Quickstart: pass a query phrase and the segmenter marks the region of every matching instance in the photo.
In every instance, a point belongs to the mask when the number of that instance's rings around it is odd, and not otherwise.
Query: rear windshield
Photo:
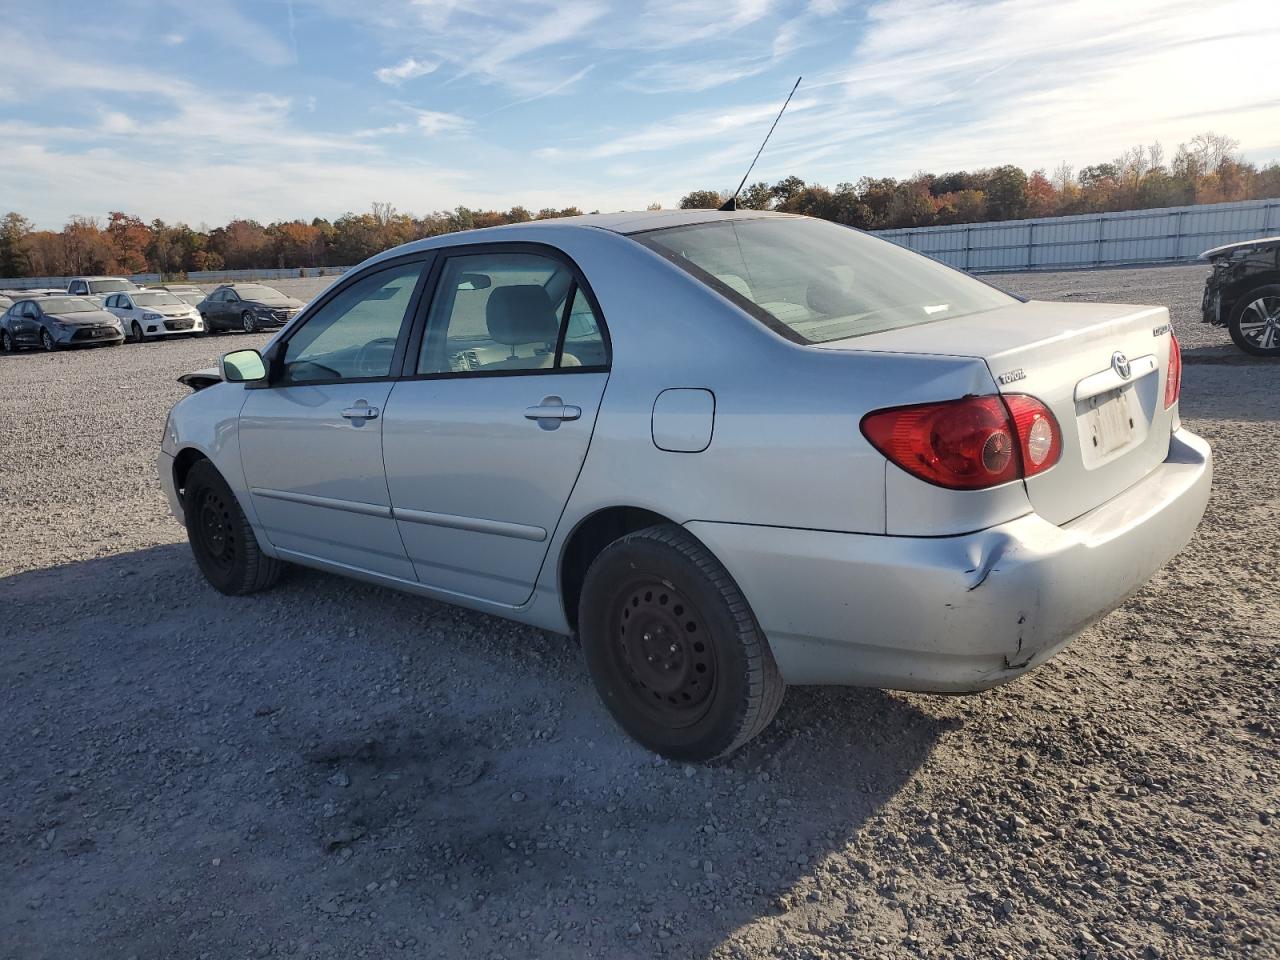
[[[49,315],[62,315],[66,314],[98,311],[102,308],[91,301],[79,298],[70,297],[66,298],[51,298],[40,303],[40,307],[43,313]]]
[[[172,293],[160,291],[147,291],[133,294],[132,298],[136,306],[182,305],[183,301]]]
[[[101,280],[88,281],[89,291],[95,294],[134,291],[138,289],[137,285],[127,280],[117,279]]]
[[[753,220],[726,220],[658,230],[634,237],[697,277],[785,336],[798,342],[820,343],[967,315],[1016,303],[1012,297],[961,272],[877,238],[825,221],[801,218],[764,218]]]

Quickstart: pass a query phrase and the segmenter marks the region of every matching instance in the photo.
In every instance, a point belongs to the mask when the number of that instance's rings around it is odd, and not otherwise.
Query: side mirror
[[[262,356],[257,350],[246,349],[231,352],[223,356],[220,361],[220,369],[223,381],[231,383],[240,382],[251,383],[265,380],[267,375],[267,366]]]

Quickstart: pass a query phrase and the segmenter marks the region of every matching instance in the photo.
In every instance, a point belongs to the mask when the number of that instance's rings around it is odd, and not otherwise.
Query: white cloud
[[[177,46],[183,44],[186,39],[183,34],[176,32],[170,32],[163,35],[161,39],[164,44],[171,46]]]
[[[438,69],[438,62],[419,60],[412,57],[408,57],[394,66],[381,68],[375,71],[375,76],[379,81],[391,85],[399,85],[405,81],[423,76],[431,73]]]
[[[466,129],[471,125],[471,121],[452,113],[415,109],[414,111],[417,126],[420,131],[429,136],[458,132]]]

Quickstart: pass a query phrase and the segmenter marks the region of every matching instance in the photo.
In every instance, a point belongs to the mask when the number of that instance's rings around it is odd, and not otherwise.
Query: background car
[[[1242,350],[1256,356],[1280,357],[1280,236],[1228,244],[1205,251],[1200,256],[1214,265],[1206,282],[1202,303],[1202,319],[1209,324],[1227,327],[1233,342]]]
[[[70,346],[116,345],[123,343],[124,335],[119,320],[88,298],[64,296],[35,298],[15,302],[0,319],[0,348],[5,352],[13,352],[24,347],[42,346],[47,352]]]
[[[135,292],[110,294],[105,299],[105,309],[120,320],[128,339],[137,342],[150,338],[178,335],[201,335],[206,331],[197,309],[170,292],[155,290],[140,290]]]
[[[197,286],[189,284],[161,284],[159,285],[148,285],[147,290],[161,290],[171,293],[195,308],[207,297],[206,292]]]
[[[1207,505],[1212,475],[1209,446],[1180,425],[1181,360],[1163,306],[1026,302],[912,251],[826,221],[775,214],[688,211],[582,217],[472,231],[406,244],[350,270],[263,350],[234,350],[172,410],[161,441],[160,480],[207,580],[228,595],[264,589],[293,561],[578,636],[601,699],[623,728],[651,749],[675,759],[709,759],[734,750],[768,725],[788,684],[847,684],[943,693],[977,692],[1012,680],[1043,663],[1134,592],[1189,541]]]
[[[210,332],[238,329],[250,333],[281,326],[293,318],[303,308],[304,303],[266,285],[254,283],[232,283],[219,286],[200,303],[198,309]]]
[[[78,277],[70,279],[65,293],[69,295],[87,297],[101,304],[107,294],[125,291],[135,291],[141,289],[139,285],[123,277]]]

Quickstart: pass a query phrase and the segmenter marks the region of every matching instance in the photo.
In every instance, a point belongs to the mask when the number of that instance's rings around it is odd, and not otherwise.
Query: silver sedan
[[[1030,671],[1134,592],[1193,536],[1210,492],[1210,449],[1179,424],[1180,357],[1165,307],[1025,302],[933,261],[856,231],[807,218],[746,212],[678,211],[543,221],[432,238],[389,251],[348,272],[264,348],[226,354],[219,369],[184,377],[195,390],[172,409],[161,447],[159,476],[206,578],[225,594],[245,594],[274,584],[286,562],[316,567],[580,637],[589,671],[610,713],[640,743],[671,758],[706,759],[732,751],[768,725],[788,684],[853,684],[952,693],[984,690]]]

